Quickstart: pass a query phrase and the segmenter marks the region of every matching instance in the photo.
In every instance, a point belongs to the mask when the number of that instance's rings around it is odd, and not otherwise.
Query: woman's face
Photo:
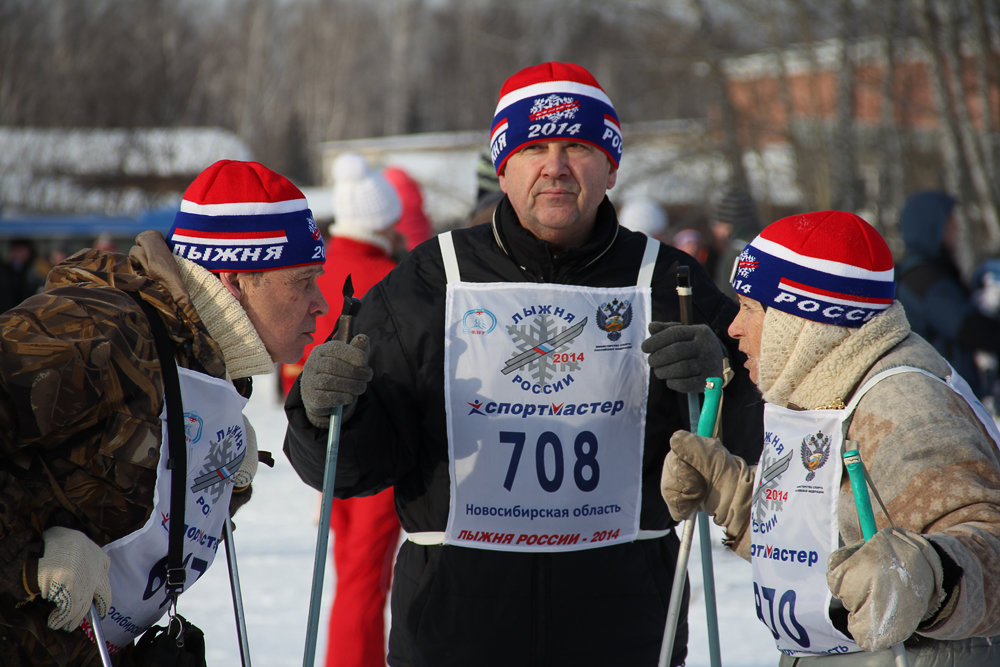
[[[729,335],[739,341],[739,348],[747,357],[745,365],[753,382],[759,385],[759,365],[763,324],[765,312],[764,308],[760,302],[741,295],[737,295],[739,306],[738,314],[728,328]]]

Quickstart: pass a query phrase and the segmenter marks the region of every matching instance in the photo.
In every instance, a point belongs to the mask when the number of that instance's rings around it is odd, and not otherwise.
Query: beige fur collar
[[[833,404],[838,400],[846,402],[858,383],[875,361],[900,342],[910,333],[910,327],[899,301],[859,328],[841,327],[811,321],[771,308],[765,313],[759,367],[759,387],[766,402],[785,407],[816,409]]]

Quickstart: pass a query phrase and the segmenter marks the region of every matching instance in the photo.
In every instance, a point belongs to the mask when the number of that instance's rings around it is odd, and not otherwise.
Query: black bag
[[[140,637],[131,653],[131,663],[145,667],[206,667],[204,635],[202,631],[178,614],[171,618],[167,626],[153,626]]]

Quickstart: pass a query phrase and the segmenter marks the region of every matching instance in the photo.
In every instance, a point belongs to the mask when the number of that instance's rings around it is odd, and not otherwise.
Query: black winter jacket
[[[408,541],[399,554],[392,596],[391,665],[521,665],[656,664],[677,549],[676,536],[568,553],[516,554],[448,546],[420,547]],[[447,522],[450,492],[444,392],[444,319],[446,283],[439,244],[434,238],[415,249],[364,297],[354,331],[370,336],[373,379],[341,431],[336,480],[337,497],[367,495],[394,485],[398,515],[406,532],[443,531]],[[619,227],[613,205],[606,198],[599,209],[594,232],[584,247],[558,252],[522,228],[507,198],[500,201],[493,223],[452,232],[463,282],[530,282],[612,287],[635,285],[646,242],[645,235]],[[743,366],[744,358],[725,331],[738,310],[692,257],[666,244],[660,247],[652,284],[653,321],[680,321],[675,275],[678,264],[690,265],[693,291],[692,321],[709,324],[727,346],[736,376],[725,389],[722,422],[726,445],[749,462],[756,463],[762,447],[762,401]],[[677,429],[690,429],[686,396],[668,390],[662,381],[651,378],[647,414],[640,529],[655,530],[674,526],[658,488],[670,436]],[[321,489],[327,436],[307,421],[296,381],[285,405],[289,423],[284,450],[303,481]],[[686,628],[682,622],[674,658],[684,657]]]

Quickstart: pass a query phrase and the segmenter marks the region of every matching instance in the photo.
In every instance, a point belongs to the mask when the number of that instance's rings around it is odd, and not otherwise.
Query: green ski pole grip
[[[722,379],[717,377],[710,377],[706,379],[706,386],[704,392],[704,401],[699,418],[697,426],[697,435],[707,437],[713,437],[715,434],[715,430],[722,393]]]
[[[848,473],[863,536],[866,542],[874,536],[877,531],[862,462],[857,446],[857,441],[845,441],[845,448],[842,455]]]

